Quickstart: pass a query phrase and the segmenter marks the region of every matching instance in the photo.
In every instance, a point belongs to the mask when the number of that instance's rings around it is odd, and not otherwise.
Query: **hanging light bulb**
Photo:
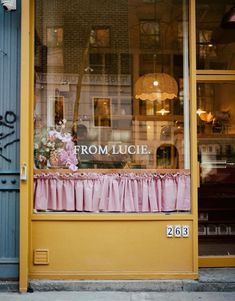
[[[163,117],[165,114],[169,114],[170,112],[170,111],[163,108],[161,110],[157,111],[157,113],[162,115]]]
[[[158,86],[159,84],[160,83],[156,80],[154,80],[153,83],[154,86]]]
[[[206,111],[205,111],[200,108],[198,108],[196,112],[199,116],[199,118],[202,113],[206,113]]]

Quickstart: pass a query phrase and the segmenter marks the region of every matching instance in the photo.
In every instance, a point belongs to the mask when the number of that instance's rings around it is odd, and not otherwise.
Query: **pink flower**
[[[73,171],[76,171],[78,168],[76,165],[72,164],[71,163],[68,167]]]
[[[62,149],[59,154],[59,161],[60,159],[61,163],[66,164],[66,163],[68,159],[68,154],[66,150]]]
[[[74,149],[73,137],[72,137],[71,133],[67,132],[64,132],[64,131],[66,120],[63,120],[56,128],[49,130],[47,134],[47,137],[42,138],[40,142],[43,146],[43,150],[47,153],[54,152],[56,152],[58,156],[57,160],[59,165],[67,166],[69,168],[74,171],[77,170],[77,166],[78,162]],[[45,157],[41,157],[38,159],[42,162],[43,162]]]
[[[47,160],[45,156],[41,155],[40,154],[38,158],[39,162],[46,162],[46,160]]]
[[[73,150],[67,150],[63,149],[60,151],[59,161],[63,164],[70,168],[70,169],[76,171],[74,170],[78,170],[77,169],[76,165],[78,164],[78,159],[77,161],[76,155],[75,155]]]
[[[56,138],[57,132],[56,130],[52,130],[48,132],[49,139],[50,138]]]
[[[66,150],[70,151],[74,150],[74,143],[71,141],[70,141],[66,143],[65,148]]]
[[[64,134],[61,138],[61,141],[65,143],[67,143],[72,142],[72,138],[71,134],[67,133],[68,134]]]

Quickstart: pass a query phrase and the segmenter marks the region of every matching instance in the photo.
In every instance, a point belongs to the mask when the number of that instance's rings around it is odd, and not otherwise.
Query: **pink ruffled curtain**
[[[159,212],[186,211],[190,211],[190,173],[178,173],[166,174],[154,173],[136,174],[132,173],[120,174],[103,174],[93,173],[81,174],[77,173],[69,174],[58,173],[44,174],[36,174],[34,177],[34,196],[35,200],[34,205],[35,209],[42,211],[51,210],[55,211],[102,212]]]

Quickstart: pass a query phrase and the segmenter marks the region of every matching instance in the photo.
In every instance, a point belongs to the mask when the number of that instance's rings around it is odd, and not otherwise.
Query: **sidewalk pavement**
[[[18,300],[31,301],[35,301],[56,300],[60,301],[64,300],[69,301],[77,300],[86,301],[104,301],[108,300],[113,301],[134,301],[151,300],[184,301],[205,300],[220,301],[227,300],[235,301],[235,268],[211,268],[209,269],[200,269],[198,280],[118,280],[98,280],[94,281],[88,280],[77,281],[61,280],[31,280],[29,284],[29,291],[33,293],[23,294],[13,293],[18,291],[18,282],[0,281],[0,301]]]
[[[56,301],[235,301],[235,292],[226,293],[222,292],[175,292],[171,293],[143,292],[81,292],[35,292],[33,293],[22,294],[16,293],[0,293],[0,301],[49,301],[47,300]]]

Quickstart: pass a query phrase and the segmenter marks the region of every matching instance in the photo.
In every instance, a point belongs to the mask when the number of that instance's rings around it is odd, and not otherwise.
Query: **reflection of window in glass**
[[[197,69],[206,69],[227,70],[235,69],[235,49],[234,45],[235,40],[234,29],[223,28],[222,24],[223,16],[231,9],[233,1],[230,0],[216,1],[213,2],[213,6],[210,5],[210,1],[198,0],[196,3],[196,15],[197,43]]]
[[[62,47],[63,45],[63,28],[59,27],[48,27],[47,30],[47,46],[50,47]]]
[[[178,152],[177,148],[173,145],[169,144],[163,144],[158,147],[156,155],[157,157],[157,168],[170,168],[174,169],[178,168],[178,163],[179,159],[178,156]]]
[[[59,95],[58,91],[56,91],[57,96],[49,96],[47,106],[47,122],[49,127],[55,127],[60,124],[61,124],[64,118],[64,96]]]
[[[87,70],[85,68],[85,71],[89,71],[91,73],[97,74],[101,74],[104,73],[104,67],[105,61],[104,63],[104,58],[103,54],[97,53],[90,53],[89,56],[89,62],[90,60],[89,69]]]
[[[122,74],[130,74],[132,70],[131,68],[132,66],[132,58],[130,54],[122,53],[119,55],[115,53],[94,53],[90,52],[89,57],[89,68],[85,68],[85,72],[96,74],[118,74],[119,71]]]
[[[54,67],[63,67],[64,64],[63,59],[63,28],[59,27],[48,27],[47,30],[47,37],[46,35],[47,41],[46,43],[47,47],[47,66]]]
[[[120,58],[121,74],[131,74],[132,70],[132,56],[130,54],[126,53],[122,53]]]
[[[99,27],[97,28],[93,28],[91,32],[90,41],[91,48],[92,47],[110,47],[110,28],[108,27]]]
[[[91,73],[96,74],[117,74],[118,72],[118,65],[119,63],[117,54],[109,53],[90,53],[89,57],[90,63],[90,67],[88,71]]]
[[[160,38],[159,22],[158,22],[154,20],[141,20],[140,23],[140,47],[143,48],[155,48],[159,46]]]
[[[54,98],[55,103],[54,105],[55,109],[54,113],[55,119],[55,125],[59,124],[63,121],[64,117],[64,97],[62,96],[55,96],[55,100]]]
[[[110,127],[111,125],[111,99],[109,98],[94,98],[94,105],[93,103],[94,109],[94,126],[105,127]]]
[[[200,57],[205,59],[206,57],[211,58],[216,57],[216,53],[215,51],[216,49],[212,41],[212,34],[213,34],[212,30],[200,30],[199,33],[199,53]]]

